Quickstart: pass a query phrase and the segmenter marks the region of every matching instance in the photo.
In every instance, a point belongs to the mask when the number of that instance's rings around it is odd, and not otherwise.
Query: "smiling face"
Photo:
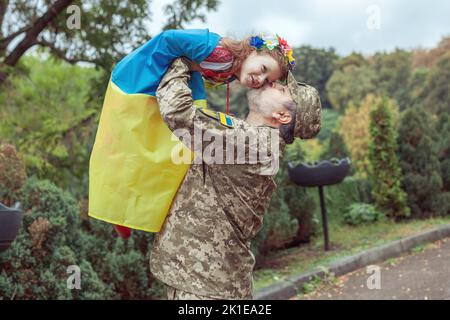
[[[237,76],[240,81],[242,85],[251,88],[258,88],[262,87],[265,83],[271,83],[281,78],[282,72],[275,58],[270,55],[266,53],[254,51],[243,61],[242,66],[238,72],[237,71]]]

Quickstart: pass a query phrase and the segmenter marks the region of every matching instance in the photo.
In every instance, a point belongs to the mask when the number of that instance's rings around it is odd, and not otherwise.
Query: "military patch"
[[[198,110],[200,111],[207,116],[214,119],[219,122],[223,125],[229,128],[233,128],[235,124],[233,117],[230,116],[224,113],[205,108],[199,108]]]

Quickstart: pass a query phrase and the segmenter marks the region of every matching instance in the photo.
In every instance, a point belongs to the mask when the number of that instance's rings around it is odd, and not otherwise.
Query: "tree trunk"
[[[7,8],[9,4],[9,0],[0,0],[0,39],[4,38],[2,28],[3,27],[3,23]],[[4,56],[5,52],[6,46],[3,46],[0,42],[0,59]],[[1,80],[1,76],[0,74],[0,78]]]
[[[2,26],[3,26],[4,17],[6,13],[7,8],[9,4],[9,0],[0,0],[0,39],[3,38]]]
[[[74,1],[72,0],[57,0],[54,4],[50,6],[45,14],[36,20],[31,28],[27,31],[23,40],[19,42],[9,55],[7,55],[2,64],[7,66],[14,67],[27,50],[36,44],[39,34],[47,27],[49,23],[53,20],[65,9]],[[0,71],[0,85],[5,81],[8,75],[5,71]]]

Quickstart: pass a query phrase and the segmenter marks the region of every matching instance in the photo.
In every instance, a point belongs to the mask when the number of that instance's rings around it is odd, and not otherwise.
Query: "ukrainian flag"
[[[159,83],[173,60],[183,56],[198,63],[204,60],[218,44],[221,37],[205,28],[204,30],[171,30],[163,32],[121,60],[114,69],[106,93],[89,165],[89,216],[111,223],[150,232],[159,231],[170,208],[173,199],[189,167],[189,164],[174,164],[171,159],[172,148],[181,149],[185,152],[192,152],[176,139],[172,139],[172,133],[161,117],[155,96]],[[189,83],[196,104],[201,107],[206,105],[203,80],[198,72],[194,72]]]

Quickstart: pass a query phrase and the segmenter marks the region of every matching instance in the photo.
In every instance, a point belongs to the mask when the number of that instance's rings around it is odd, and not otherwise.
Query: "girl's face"
[[[277,62],[273,57],[266,53],[254,51],[243,61],[241,69],[236,74],[242,85],[251,88],[259,88],[266,83],[271,83],[277,80],[282,76],[280,67]]]

